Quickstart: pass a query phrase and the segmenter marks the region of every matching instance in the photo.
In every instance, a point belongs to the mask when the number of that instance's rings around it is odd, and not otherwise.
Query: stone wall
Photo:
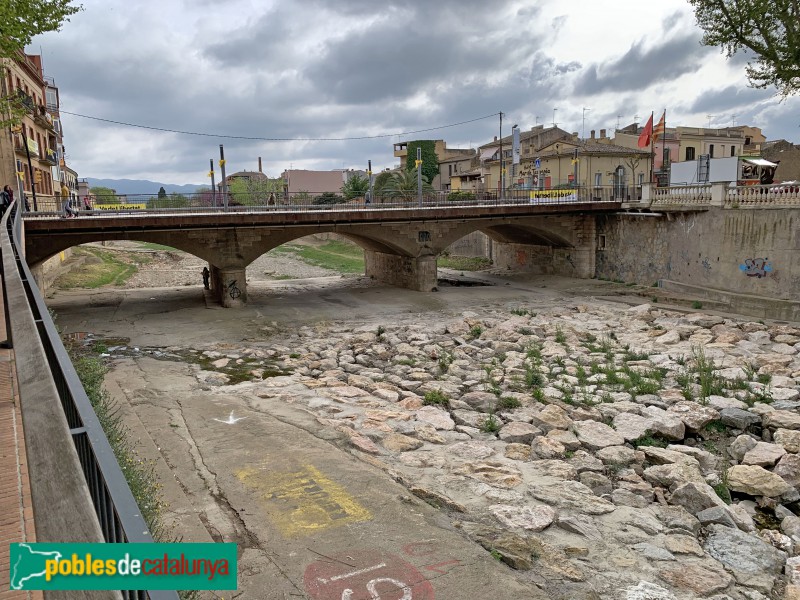
[[[800,287],[800,209],[726,209],[713,207],[707,211],[649,217],[626,215],[611,215],[598,218],[598,249],[596,253],[596,276],[651,285],[661,279],[740,294],[797,301]]]
[[[34,267],[32,271],[36,283],[39,288],[42,295],[46,295],[47,291],[53,283],[57,277],[69,270],[65,265],[66,261],[72,256],[72,248],[70,248],[58,253],[58,254]]]
[[[390,285],[420,291],[428,292],[434,290],[437,285],[437,265],[435,256],[424,256],[416,258],[394,255],[365,249],[365,271],[366,275]]]

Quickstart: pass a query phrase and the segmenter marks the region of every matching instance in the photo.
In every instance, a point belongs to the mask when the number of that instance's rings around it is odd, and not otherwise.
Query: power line
[[[239,136],[177,130],[124,122],[60,110],[60,113],[98,121],[131,127],[163,132],[209,137],[246,140],[279,142],[300,141],[343,141],[373,139],[401,136],[432,131],[459,126],[495,117],[499,114],[496,113],[456,123],[411,131],[399,132],[367,136],[358,136],[334,138],[313,138],[309,137],[287,138],[279,138]]]

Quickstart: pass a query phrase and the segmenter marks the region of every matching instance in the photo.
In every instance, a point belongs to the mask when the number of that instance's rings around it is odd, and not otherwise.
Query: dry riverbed
[[[156,463],[176,530],[187,539],[237,541],[241,550],[241,597],[376,598],[532,598],[657,600],[794,598],[800,537],[800,328],[680,310],[613,295],[625,290],[616,284],[535,277],[475,276],[491,286],[442,288],[438,294],[423,294],[379,286],[362,277],[262,282],[248,272],[250,304],[238,312],[208,305],[202,291],[146,267],[124,289],[58,292],[50,301],[64,330],[115,340],[107,349],[109,391],[121,404],[144,453]],[[177,265],[196,287],[202,263]],[[338,589],[331,582],[346,575],[358,586]],[[147,281],[161,281],[161,289],[132,289]],[[342,574],[325,561],[349,560]],[[359,571],[376,567],[371,579]]]

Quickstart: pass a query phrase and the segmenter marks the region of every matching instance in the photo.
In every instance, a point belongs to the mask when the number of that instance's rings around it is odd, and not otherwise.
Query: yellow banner
[[[530,193],[530,200],[539,199],[547,199],[558,198],[572,200],[577,200],[576,190],[566,189],[559,189],[555,190],[532,190]]]
[[[95,204],[93,207],[94,210],[146,210],[146,203],[137,203],[135,204]]]

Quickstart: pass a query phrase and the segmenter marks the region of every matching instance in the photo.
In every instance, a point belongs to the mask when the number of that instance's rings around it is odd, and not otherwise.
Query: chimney
[[[595,130],[591,130],[590,133],[590,135],[591,139],[595,139]]]
[[[262,158],[260,157],[258,157],[258,172],[260,173],[264,172],[262,170]]]
[[[606,138],[606,129],[601,129],[600,132],[600,138]]]

